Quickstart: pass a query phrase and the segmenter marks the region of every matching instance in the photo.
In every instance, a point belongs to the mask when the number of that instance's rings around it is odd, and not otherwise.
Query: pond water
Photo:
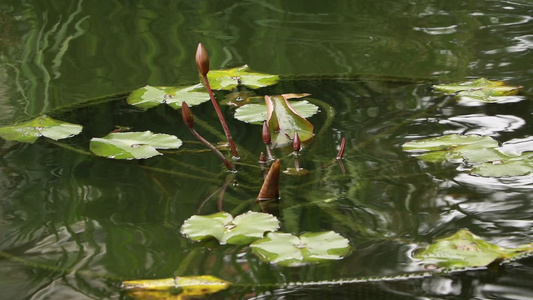
[[[533,242],[533,175],[497,178],[472,175],[461,162],[427,163],[402,150],[403,142],[452,133],[490,136],[499,142],[507,153],[521,153],[533,150],[530,138],[533,121],[530,104],[532,91],[533,5],[528,1],[336,1],[154,1],[148,2],[80,1],[3,1],[0,5],[0,125],[5,126],[44,114],[85,126],[81,135],[57,142],[41,138],[34,145],[0,140],[0,299],[128,299],[120,287],[122,280],[171,278],[177,276],[212,275],[234,283],[232,288],[209,297],[221,299],[313,299],[318,298],[415,299],[528,299],[532,297],[533,262],[530,257],[502,264],[497,270],[480,269],[413,278],[389,279],[394,276],[428,271],[413,256],[413,250],[464,228],[492,243],[510,248]],[[262,209],[255,202],[264,177],[257,160],[264,148],[260,126],[234,120],[231,107],[222,106],[241,154],[236,174],[229,174],[232,184],[224,186],[228,173],[214,155],[197,143],[182,122],[180,112],[164,105],[144,111],[126,104],[127,93],[148,84],[156,86],[193,84],[199,80],[193,56],[199,41],[209,50],[211,70],[247,65],[259,72],[282,75],[277,85],[250,91],[256,94],[309,93],[321,110],[309,119],[315,127],[315,139],[301,151],[300,164],[311,173],[305,176],[281,175],[279,215],[282,231],[296,234],[332,230],[349,239],[351,251],[343,260],[287,268],[262,262],[245,246],[193,244],[178,231],[187,218],[217,212],[220,207],[234,215]],[[89,139],[106,135],[118,126],[176,135],[185,142],[179,150],[145,160],[120,161],[94,156],[89,151]],[[455,82],[482,77],[523,86],[520,94],[500,103],[464,104],[434,91],[431,84]],[[210,103],[193,107],[199,131],[211,141],[222,141],[223,134]],[[282,171],[293,165],[293,156],[278,149],[273,153],[281,159]],[[348,139],[342,167],[334,160],[342,137]],[[374,276],[377,281],[337,284],[341,279],[359,281]],[[303,285],[325,280],[332,284]],[[224,99],[229,92],[218,92],[217,98]]]

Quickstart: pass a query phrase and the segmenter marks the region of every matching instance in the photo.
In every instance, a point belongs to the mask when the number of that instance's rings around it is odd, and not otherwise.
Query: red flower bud
[[[266,157],[264,153],[262,152],[261,151],[259,158],[259,162],[262,163],[266,163]]]
[[[301,148],[301,144],[299,136],[297,132],[295,132],[293,142],[293,147],[294,151],[298,152]]]
[[[192,129],[194,125],[194,120],[192,112],[189,107],[185,101],[183,101],[181,107],[182,113],[182,117],[187,127]]]
[[[209,59],[208,54],[205,48],[202,43],[199,43],[197,48],[196,55],[196,61],[197,67],[201,75],[206,76],[209,71]]]
[[[270,145],[271,143],[271,136],[270,132],[269,127],[266,121],[263,123],[262,134],[262,138],[264,142],[266,145]]]

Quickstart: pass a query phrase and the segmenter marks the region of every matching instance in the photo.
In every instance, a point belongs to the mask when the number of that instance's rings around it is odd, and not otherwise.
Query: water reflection
[[[493,136],[498,136],[502,131],[513,132],[526,124],[522,118],[512,115],[499,115],[489,116],[482,114],[472,114],[470,115],[464,115],[452,117],[439,121],[440,124],[448,124],[458,128],[456,129],[443,131],[443,134],[472,134]]]

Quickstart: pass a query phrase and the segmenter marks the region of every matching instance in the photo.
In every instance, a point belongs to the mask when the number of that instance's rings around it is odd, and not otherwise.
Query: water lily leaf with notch
[[[506,82],[498,81],[491,81],[484,78],[479,78],[477,80],[451,84],[437,85],[432,86],[437,90],[442,91],[448,94],[453,94],[460,97],[467,97],[487,102],[496,101],[493,97],[502,96],[516,95],[522,87],[520,86],[509,86],[504,83]]]
[[[166,134],[156,134],[149,131],[143,132],[124,132],[112,133],[102,138],[93,138],[90,142],[90,149],[95,155],[116,159],[141,159],[148,158],[162,154],[155,149],[177,149],[182,145],[182,141],[175,136]]]
[[[489,243],[465,229],[462,229],[453,235],[445,238],[439,239],[433,244],[422,250],[417,251],[414,256],[416,259],[420,259],[424,264],[433,265],[444,268],[455,268],[478,267],[486,266],[495,261],[506,259],[512,259],[533,252],[533,244],[524,245],[513,249],[503,248],[493,244]]]
[[[239,120],[248,123],[258,124],[262,124],[267,118],[267,104],[246,104],[236,109],[234,117]],[[289,101],[290,106],[303,118],[308,118],[312,116],[317,113],[319,108],[315,105],[305,100],[300,101]]]
[[[470,162],[489,161],[500,159],[502,158],[498,151],[486,151],[498,147],[498,142],[490,137],[474,135],[464,135],[453,134],[443,136],[418,140],[404,143],[401,148],[405,151],[414,152],[427,152],[418,156],[418,158],[426,161],[433,162],[450,161],[466,159]]]
[[[142,108],[147,109],[154,107],[163,103],[169,104],[172,108],[177,109],[181,108],[182,101],[186,101],[189,106],[192,106],[200,104],[210,100],[209,94],[205,90],[201,83],[193,86],[183,87],[154,87],[149,85],[131,92],[127,99],[127,102],[132,105]]]
[[[122,284],[122,289],[127,290],[128,294],[135,299],[171,299],[177,295],[181,297],[188,296],[202,296],[215,293],[228,288],[232,283],[213,276],[204,275],[202,276],[189,276],[172,278],[148,280],[140,280],[124,281]]]
[[[313,138],[313,126],[310,122],[300,115],[296,111],[282,94],[277,96],[265,96],[265,100],[267,107],[267,120],[272,139],[272,147],[284,147],[292,144],[292,139],[295,133],[297,132],[302,143]]]
[[[242,84],[250,88],[255,89],[276,84],[279,80],[279,76],[277,75],[266,74],[254,72],[246,65],[236,68],[224,70],[216,70],[210,71],[207,75],[211,88],[215,90],[231,90]]]
[[[71,137],[81,133],[83,126],[56,120],[46,115],[42,115],[29,121],[15,125],[3,127],[0,128],[0,137],[5,138],[3,139],[27,143],[34,143],[38,138],[42,136],[57,140]]]
[[[193,241],[198,241],[213,237],[217,239],[222,244],[234,244],[241,245],[250,243],[255,240],[263,237],[265,232],[270,231],[276,231],[279,227],[279,222],[277,218],[270,214],[254,212],[248,212],[233,218],[228,212],[220,212],[214,214],[203,216],[195,215],[185,221],[180,230],[181,233]]]
[[[323,262],[330,260],[339,260],[349,253],[350,249],[349,241],[336,232],[328,231],[329,232],[305,233],[298,237],[291,234],[274,232],[270,233],[264,238],[256,241],[251,244],[252,252],[263,260],[267,262],[284,266],[297,266],[308,263]]]

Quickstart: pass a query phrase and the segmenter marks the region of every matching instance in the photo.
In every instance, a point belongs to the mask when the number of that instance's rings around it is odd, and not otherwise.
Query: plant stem
[[[194,136],[211,150],[215,153],[215,155],[221,159],[223,163],[224,163],[228,170],[232,171],[235,169],[232,165],[224,155],[215,147],[205,139],[197,133],[195,129],[193,128],[189,128],[189,129]]]
[[[217,101],[213,93],[208,80],[207,75],[202,75],[202,76],[204,80],[205,86],[208,92],[213,105],[220,122],[222,126],[232,152],[232,156],[236,159],[239,157],[238,154],[236,147],[228,127],[224,117],[221,111]]]

